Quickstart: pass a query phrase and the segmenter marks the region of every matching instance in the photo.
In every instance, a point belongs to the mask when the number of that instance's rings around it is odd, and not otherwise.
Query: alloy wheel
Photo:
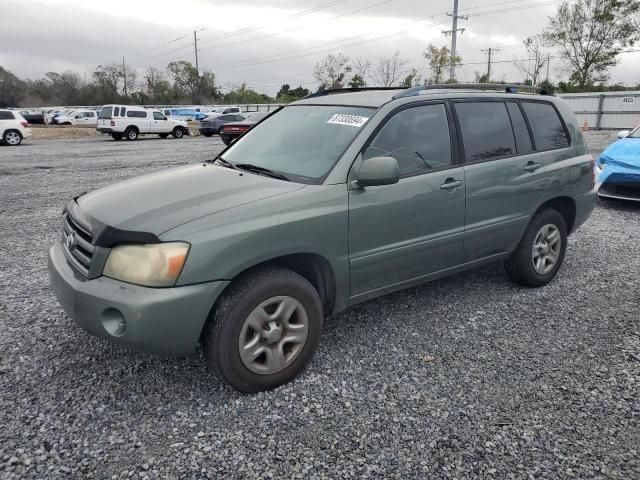
[[[532,261],[534,269],[539,275],[545,275],[552,271],[558,261],[560,255],[562,244],[562,238],[559,230],[554,224],[546,224],[538,232],[535,238],[532,251]]]

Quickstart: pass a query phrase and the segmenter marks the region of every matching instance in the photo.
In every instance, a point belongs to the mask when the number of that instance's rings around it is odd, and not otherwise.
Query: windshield
[[[252,129],[223,154],[224,160],[234,163],[251,164],[283,174],[295,181],[306,183],[319,183],[331,169],[339,157],[358,134],[365,123],[375,113],[374,109],[359,107],[294,105],[285,108],[274,114]]]
[[[640,138],[640,126],[631,131],[632,132],[626,137],[629,138]]]

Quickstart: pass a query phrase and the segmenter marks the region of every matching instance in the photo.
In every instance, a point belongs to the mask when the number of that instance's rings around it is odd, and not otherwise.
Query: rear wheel
[[[553,209],[546,209],[537,213],[532,219],[520,243],[509,259],[505,263],[505,268],[510,278],[518,284],[531,287],[538,287],[546,285],[554,278],[562,264],[565,255],[567,242],[567,234],[566,223],[563,216],[557,211]]]
[[[17,146],[21,144],[22,140],[22,136],[19,131],[13,130],[7,130],[3,135],[2,139],[5,144],[11,146]]]
[[[214,134],[210,133],[204,133],[202,134],[206,137],[210,137]]]
[[[126,139],[130,141],[138,140],[137,139],[139,134],[137,129],[132,127],[130,127],[125,130],[124,134]]]
[[[172,134],[174,138],[178,139],[183,137],[184,135],[184,129],[180,127],[175,127],[172,133]]]
[[[159,137],[163,139],[167,138],[169,134],[165,133],[161,133],[160,132]]]
[[[254,271],[237,280],[219,300],[206,327],[204,338],[205,354],[208,362],[230,386],[240,391],[250,393],[271,389],[293,380],[304,368],[312,356],[318,344],[323,322],[323,311],[318,293],[306,279],[294,272],[284,268],[268,267]]]
[[[225,135],[221,135],[221,138],[223,142],[225,145],[229,145],[231,142],[231,138],[229,136]]]
[[[112,133],[111,135],[114,140],[121,140],[123,138],[123,134],[121,133]]]

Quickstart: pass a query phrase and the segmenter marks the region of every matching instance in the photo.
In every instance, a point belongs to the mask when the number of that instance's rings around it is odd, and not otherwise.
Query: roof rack
[[[324,90],[320,90],[316,92],[310,94],[305,97],[305,99],[324,96],[335,94],[348,93],[367,91],[374,91],[397,90],[402,89],[402,87],[356,87],[352,88],[336,88]]]
[[[417,96],[429,90],[489,90],[502,91],[506,93],[518,93],[518,89],[529,90],[528,93],[537,94],[535,93],[547,94],[544,91],[530,85],[518,83],[454,83],[452,84],[439,84],[419,86],[407,89],[393,96],[393,99],[401,98],[411,96]]]

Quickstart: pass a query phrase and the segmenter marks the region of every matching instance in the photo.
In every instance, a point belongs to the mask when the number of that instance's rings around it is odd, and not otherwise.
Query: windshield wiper
[[[234,169],[234,170],[238,168],[235,165],[221,157],[222,156],[218,156],[213,159],[214,160],[206,161],[208,162],[216,164],[216,163],[227,168]]]
[[[248,171],[270,177],[287,181],[292,181],[288,177],[280,173],[278,173],[269,169],[255,165],[246,163],[239,164],[234,165],[236,168]]]

